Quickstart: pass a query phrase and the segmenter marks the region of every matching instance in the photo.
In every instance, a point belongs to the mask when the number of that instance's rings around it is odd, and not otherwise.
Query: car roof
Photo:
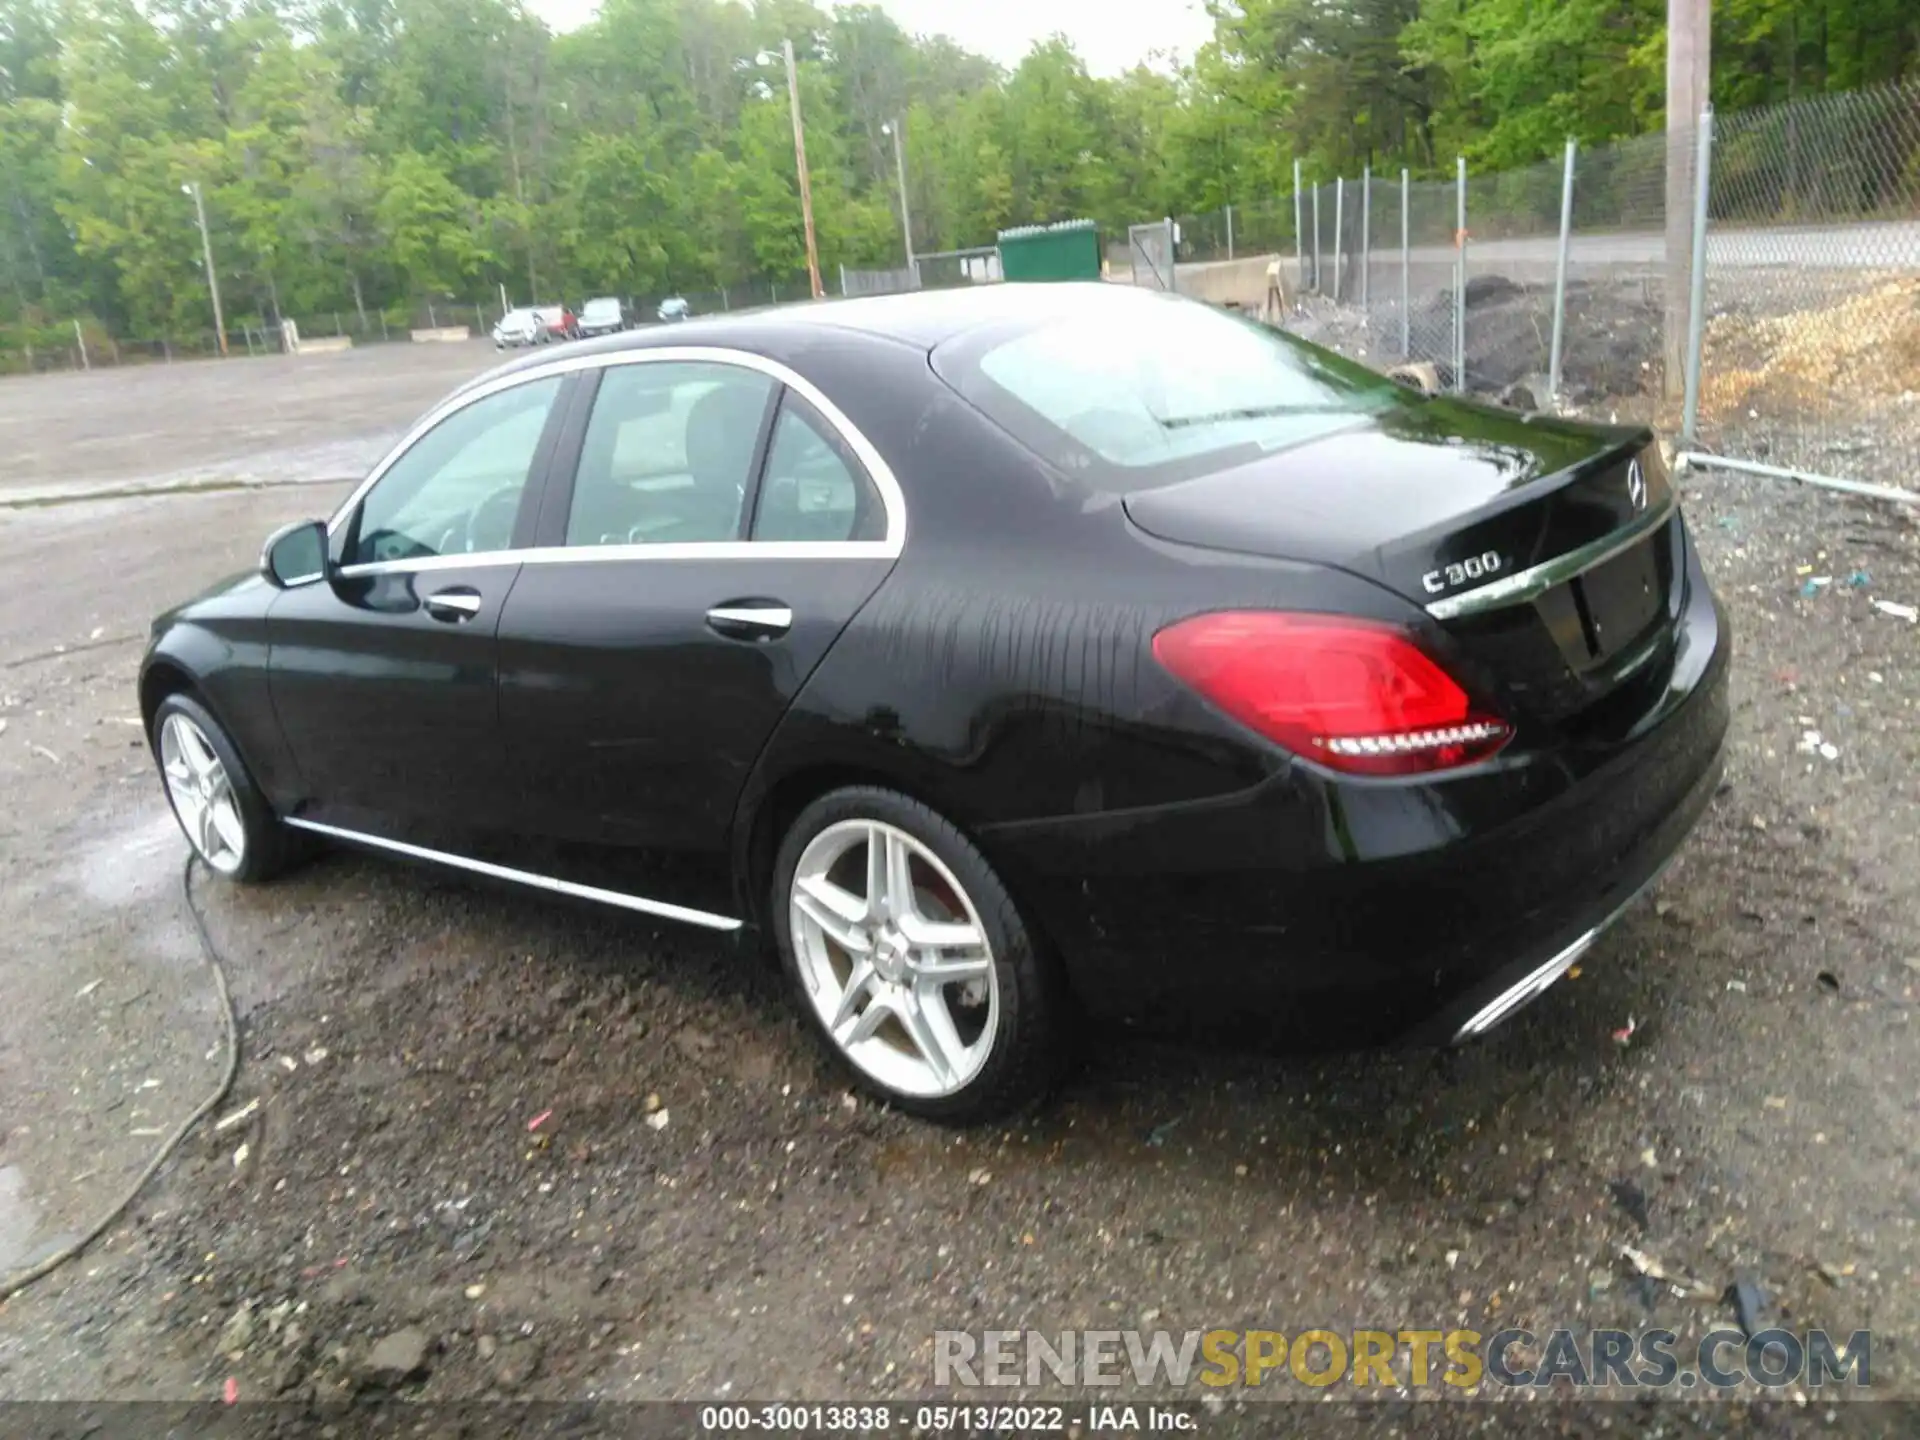
[[[1090,313],[1103,314],[1165,300],[1160,292],[1128,284],[1105,282],[1057,282],[1053,283],[996,283],[891,295],[801,303],[697,317],[668,326],[654,326],[570,344],[565,353],[576,355],[613,354],[661,346],[738,346],[749,349],[804,339],[823,330],[854,331],[929,352],[951,339],[981,327],[1001,325],[1011,321],[1038,324]],[[520,357],[470,381],[463,390],[516,371],[550,363],[554,356],[549,352]]]
[[[1133,286],[1094,281],[1053,283],[994,283],[798,305],[779,312],[793,323],[827,325],[866,332],[929,350],[974,328],[1016,320],[1043,323],[1047,320],[1136,302],[1143,294]]]

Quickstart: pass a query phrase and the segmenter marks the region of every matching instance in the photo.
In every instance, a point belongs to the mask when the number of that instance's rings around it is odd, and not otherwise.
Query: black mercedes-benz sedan
[[[1730,639],[1651,436],[1419,395],[1294,337],[1179,297],[1095,284],[1016,286],[838,302],[697,322],[532,354],[465,385],[427,415],[332,516],[275,534],[258,566],[160,618],[139,676],[140,702],[174,813],[205,864],[237,880],[267,879],[317,836],[743,937],[778,957],[812,1026],[857,1077],[904,1110],[957,1120],[999,1113],[1044,1091],[1073,1015],[1132,1021],[1229,1014],[1308,1036],[1331,1028],[1443,1044],[1480,1035],[1552,983],[1672,858],[1717,787]]]

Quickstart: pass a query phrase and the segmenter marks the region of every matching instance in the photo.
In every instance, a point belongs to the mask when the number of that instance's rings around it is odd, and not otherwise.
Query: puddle
[[[150,817],[111,834],[84,850],[78,866],[78,882],[89,900],[108,908],[123,909],[150,902],[173,886],[186,851],[186,843],[170,810],[164,807]]]

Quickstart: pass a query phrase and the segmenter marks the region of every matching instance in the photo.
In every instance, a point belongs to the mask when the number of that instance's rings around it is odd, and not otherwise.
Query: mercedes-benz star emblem
[[[1647,488],[1641,462],[1636,458],[1630,462],[1627,473],[1627,491],[1633,511],[1637,514],[1645,510],[1647,503]]]

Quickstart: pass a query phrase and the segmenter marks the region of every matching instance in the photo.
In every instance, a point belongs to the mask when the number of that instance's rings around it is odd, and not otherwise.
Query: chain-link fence
[[[1716,118],[1711,156],[1698,431],[1702,444],[1749,461],[1830,475],[1856,475],[1913,488],[1920,469],[1920,81],[1903,86],[1823,96],[1800,103]]]
[[[1657,419],[1721,461],[1909,485],[1920,466],[1920,81],[1746,111],[1700,129],[1693,124],[1507,171],[1431,179],[1365,174],[1300,187],[1298,193],[1181,219],[1174,289],[1251,309],[1261,304],[1261,268],[1236,262],[1279,259],[1297,290],[1312,295],[1316,331],[1384,368],[1401,359],[1432,361],[1442,386],[1497,397],[1524,386],[1538,401]],[[1697,185],[1701,154],[1708,158],[1705,197]],[[1704,257],[1695,286],[1694,250]]]
[[[317,350],[457,337],[462,329],[472,338],[488,338],[505,313],[519,304],[510,297],[474,301],[445,295],[392,306],[319,311],[282,317],[248,312],[227,313],[224,352],[227,358],[284,354],[289,325],[304,349]],[[218,357],[223,354],[219,335],[211,328],[147,336],[115,335],[94,318],[51,321],[38,319],[0,326],[0,374],[58,370],[84,370]],[[657,323],[661,304],[670,298],[684,300],[690,317],[800,301],[810,297],[810,279],[803,273],[785,278],[764,276],[713,290],[621,296],[616,289],[595,292],[621,301],[629,325]],[[555,305],[577,315],[590,295],[563,302],[542,298],[540,307]]]
[[[1444,181],[1413,180],[1404,170],[1389,180],[1363,174],[1359,188],[1358,220],[1351,243],[1359,247],[1359,265],[1348,288],[1365,317],[1370,339],[1370,357],[1383,364],[1392,360],[1433,362],[1439,381],[1450,388],[1457,359],[1455,290],[1458,282],[1458,253],[1454,244],[1458,188]]]
[[[1667,393],[1669,349],[1676,368],[1672,387],[1677,391],[1685,297],[1682,271],[1667,285],[1666,225],[1669,147],[1674,151],[1675,182],[1683,195],[1690,192],[1694,137],[1689,126],[1670,137],[1661,133],[1574,153],[1561,344],[1560,395],[1584,402],[1624,396],[1658,397]],[[1675,321],[1673,346],[1668,347],[1667,303],[1671,287]],[[1684,266],[1684,250],[1673,258],[1674,267]],[[1564,184],[1565,161],[1554,167]]]
[[[840,266],[838,293],[844,296],[871,296],[925,289],[942,289],[999,282],[1003,277],[998,246],[986,246],[917,255],[910,266],[887,269],[860,269]]]
[[[1178,245],[1176,224],[1170,218],[1159,221],[1130,226],[1128,237],[1128,263],[1135,283],[1162,290],[1173,290]]]

